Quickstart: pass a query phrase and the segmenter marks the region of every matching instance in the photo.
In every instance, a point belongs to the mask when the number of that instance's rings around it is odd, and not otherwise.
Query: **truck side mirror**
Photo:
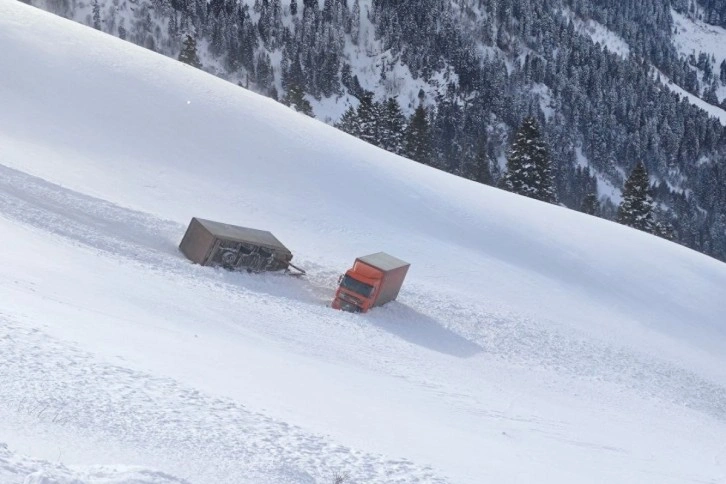
[[[341,284],[343,279],[343,275],[340,275],[338,279],[338,285],[340,285]]]

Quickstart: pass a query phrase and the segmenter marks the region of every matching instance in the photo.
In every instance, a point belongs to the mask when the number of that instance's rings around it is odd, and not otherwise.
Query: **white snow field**
[[[680,246],[625,227],[466,181],[384,152],[271,101],[182,64],[18,2],[0,0],[0,443],[0,482],[36,484],[145,483],[332,483],[336,475],[347,475],[350,483],[721,483],[726,481],[726,265]],[[192,215],[269,230],[291,248],[308,277],[239,274],[192,265],[176,248]],[[399,300],[362,316],[329,309],[337,278],[357,257],[384,250],[412,264]]]

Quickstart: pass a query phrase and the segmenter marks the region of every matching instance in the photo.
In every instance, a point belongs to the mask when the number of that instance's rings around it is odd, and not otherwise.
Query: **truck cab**
[[[332,304],[333,308],[347,311],[364,313],[374,306],[379,306],[396,298],[401,287],[409,266],[409,264],[385,253],[382,252],[363,257],[357,258],[352,268],[339,278],[339,286]]]
[[[380,278],[367,277],[351,269],[342,276],[339,281],[339,287],[332,305],[333,308],[340,309],[350,312],[367,312],[373,304],[376,291],[380,282]]]

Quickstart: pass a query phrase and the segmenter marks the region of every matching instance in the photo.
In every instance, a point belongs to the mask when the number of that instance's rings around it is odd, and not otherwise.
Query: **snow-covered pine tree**
[[[201,68],[202,66],[197,53],[197,48],[196,41],[192,35],[187,34],[182,47],[181,51],[179,55],[178,60],[185,63],[197,68]]]
[[[546,202],[555,203],[556,199],[552,173],[551,163],[546,145],[540,134],[536,120],[530,117],[525,119],[516,134],[507,161],[507,170],[503,184],[506,189],[515,193]]]
[[[543,156],[536,158],[538,171],[540,176],[540,200],[550,203],[557,203],[558,199],[556,191],[552,165],[552,161],[550,157],[547,145],[543,138],[538,137],[535,144],[538,145],[537,152]],[[536,122],[534,127],[537,128]]]
[[[653,217],[653,201],[651,197],[649,178],[645,167],[643,163],[639,162],[632,171],[625,183],[622,201],[618,209],[617,222],[650,233],[654,233],[655,225]]]
[[[380,146],[381,142],[380,123],[381,125],[380,113],[381,109],[379,103],[373,101],[373,93],[367,91],[361,98],[357,111],[357,115],[359,127],[359,138],[376,146]]]
[[[338,123],[336,125],[337,128],[345,132],[354,136],[359,137],[360,135],[360,127],[358,122],[358,118],[356,110],[353,106],[349,106],[349,107],[345,112]]]
[[[302,88],[296,84],[292,84],[289,88],[286,94],[282,99],[282,103],[293,108],[298,111],[311,117],[315,117],[310,102],[305,98],[305,94]]]
[[[676,237],[676,232],[674,227],[672,223],[668,219],[667,215],[664,211],[656,209],[654,213],[653,234],[658,236],[667,240],[674,240]]]
[[[704,101],[715,106],[719,106],[719,101],[717,93],[718,88],[717,81],[713,80],[711,84],[704,89],[703,98]]]

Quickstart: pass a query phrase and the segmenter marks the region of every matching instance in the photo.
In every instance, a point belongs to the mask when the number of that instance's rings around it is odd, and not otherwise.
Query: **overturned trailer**
[[[301,273],[305,272],[290,263],[294,255],[270,232],[201,219],[194,217],[191,221],[179,247],[182,253],[192,261],[201,265],[222,267],[229,270],[244,270],[252,272],[275,271],[294,269]]]

